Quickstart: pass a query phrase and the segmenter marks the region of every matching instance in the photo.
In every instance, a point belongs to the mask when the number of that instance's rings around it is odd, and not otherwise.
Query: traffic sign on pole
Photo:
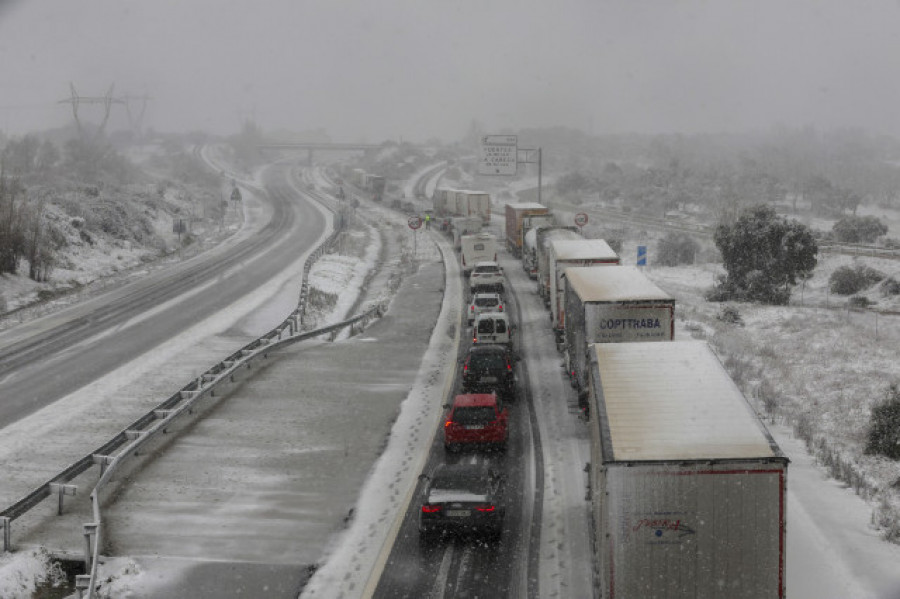
[[[582,227],[588,222],[588,215],[582,212],[575,215],[574,221],[577,226]]]
[[[639,245],[637,248],[637,266],[647,266],[647,246],[643,245]]]
[[[479,174],[486,175],[515,175],[517,170],[517,135],[487,135],[481,137],[481,154],[479,162]]]
[[[408,221],[408,225],[411,229],[415,230],[420,228],[422,224],[422,218],[416,215],[412,215],[414,216],[409,216]]]

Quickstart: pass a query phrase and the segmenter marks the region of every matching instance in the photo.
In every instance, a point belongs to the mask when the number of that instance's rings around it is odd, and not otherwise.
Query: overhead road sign
[[[517,170],[517,135],[487,135],[481,138],[481,155],[479,165],[479,174],[486,175],[515,175]]]

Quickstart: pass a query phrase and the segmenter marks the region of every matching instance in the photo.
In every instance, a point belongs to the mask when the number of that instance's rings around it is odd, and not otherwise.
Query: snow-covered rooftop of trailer
[[[708,345],[700,341],[594,344],[602,383],[603,401],[592,407],[600,417],[607,419],[612,446],[612,455],[606,458],[616,461],[695,460],[758,458],[771,458],[777,455],[762,424]]]
[[[566,260],[587,260],[591,259],[616,260],[619,258],[618,254],[611,248],[605,240],[599,239],[579,239],[575,240],[555,240],[551,241],[551,246],[557,259]]]
[[[522,203],[508,203],[507,205],[513,208],[518,210],[525,209],[546,209],[546,206],[535,202],[524,202]]]
[[[570,267],[565,270],[565,275],[571,286],[582,302],[660,301],[675,302],[674,298],[665,292],[647,278],[636,266],[613,266],[608,268],[584,267]]]

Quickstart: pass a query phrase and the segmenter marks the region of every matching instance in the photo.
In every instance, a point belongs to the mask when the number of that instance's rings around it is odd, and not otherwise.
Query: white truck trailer
[[[589,466],[593,533],[593,559],[595,595],[606,598],[634,597],[759,599],[785,597],[785,566],[786,480],[788,461],[705,341],[674,341],[670,343],[594,344],[592,348],[590,395],[591,462]]]
[[[455,190],[450,188],[443,187],[435,188],[432,196],[433,208],[436,215],[442,217],[451,216],[455,214]]]
[[[460,216],[475,217],[480,217],[485,225],[490,224],[491,218],[491,204],[490,195],[486,192],[482,191],[464,190],[456,190],[453,192],[455,204],[455,214]]]
[[[573,386],[581,392],[587,389],[589,345],[595,343],[671,341],[674,337],[674,321],[675,299],[652,282],[635,266],[613,266],[606,268],[584,267],[568,267],[564,276],[565,323],[564,327],[566,367]]]
[[[549,261],[550,307],[552,326],[555,333],[558,349],[562,349],[565,319],[565,310],[563,276],[566,268],[574,266],[599,266],[618,265],[620,261],[619,257],[606,241],[599,239],[579,239],[575,240],[555,240],[550,242]]]
[[[549,255],[550,243],[555,240],[577,240],[584,239],[574,226],[551,226],[549,227],[539,227],[535,229],[535,256],[536,276],[538,287],[538,294],[544,301],[545,305],[550,306],[550,272]]]

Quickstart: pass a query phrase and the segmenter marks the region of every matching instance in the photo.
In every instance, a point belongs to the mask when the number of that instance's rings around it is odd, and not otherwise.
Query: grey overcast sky
[[[69,95],[69,81],[84,96],[102,96],[114,82],[116,95],[151,96],[144,123],[160,131],[236,132],[242,119],[252,115],[264,129],[325,129],[335,141],[458,139],[475,119],[488,131],[559,125],[595,132],[687,133],[760,130],[778,124],[821,128],[856,127],[900,137],[900,3],[895,0],[379,0],[0,0],[0,130],[14,135],[71,121],[69,106],[56,103]],[[86,120],[100,121],[100,106],[85,106],[79,114]],[[127,126],[124,110],[114,110],[111,128]]]

